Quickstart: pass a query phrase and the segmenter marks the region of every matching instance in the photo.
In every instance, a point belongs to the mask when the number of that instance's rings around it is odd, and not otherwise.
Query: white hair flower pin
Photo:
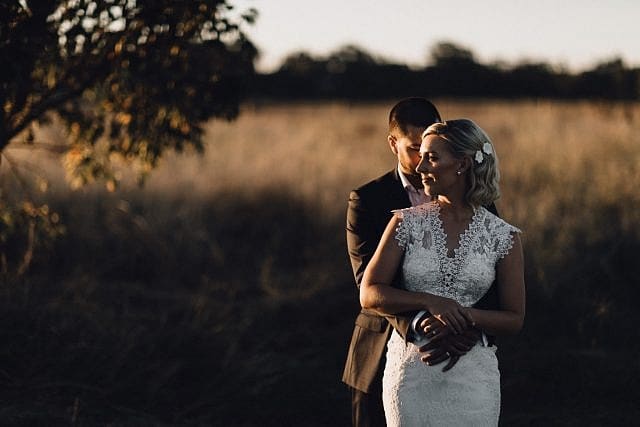
[[[475,154],[475,161],[478,163],[482,163],[484,159],[483,151],[485,154],[490,155],[493,153],[493,149],[491,144],[487,142],[486,141],[483,145],[482,150],[477,150]]]

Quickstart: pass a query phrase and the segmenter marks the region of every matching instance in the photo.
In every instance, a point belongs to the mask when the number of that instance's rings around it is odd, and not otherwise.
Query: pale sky
[[[438,41],[452,41],[471,50],[479,61],[485,63],[502,60],[510,64],[525,60],[538,61],[564,66],[574,71],[587,69],[599,62],[621,56],[628,66],[640,66],[640,0],[557,0],[450,0],[446,1],[412,0],[230,0],[240,11],[252,6],[260,12],[256,24],[246,29],[247,34],[258,47],[262,55],[257,65],[260,71],[270,71],[279,66],[283,58],[295,51],[305,51],[318,56],[324,56],[347,44],[356,44],[372,54],[399,63],[423,67],[427,63],[428,51]]]

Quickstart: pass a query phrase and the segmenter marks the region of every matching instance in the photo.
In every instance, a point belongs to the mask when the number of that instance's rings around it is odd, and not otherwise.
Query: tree
[[[355,45],[345,45],[334,52],[327,58],[327,72],[337,74],[345,72],[348,68],[362,70],[375,67],[379,62],[371,55],[363,49]]]
[[[476,64],[476,60],[472,51],[455,43],[447,41],[442,41],[437,43],[430,49],[429,56],[430,62],[437,67],[443,67],[464,68]]]
[[[240,101],[254,72],[253,62],[258,52],[242,31],[242,25],[253,22],[258,13],[253,9],[240,14],[225,0],[178,1],[169,0],[21,0],[0,2],[0,153],[6,162],[5,148],[16,145],[47,146],[46,142],[34,141],[33,125],[56,119],[68,132],[67,144],[58,148],[65,153],[64,163],[71,185],[78,186],[102,178],[112,189],[117,182],[114,165],[116,158],[135,166],[142,180],[166,150],[181,150],[188,146],[202,151],[202,122],[213,117],[232,119],[238,114]],[[3,221],[0,236],[6,244],[7,221],[19,213],[20,209],[9,211],[5,201],[0,200]]]
[[[583,72],[578,76],[576,85],[578,93],[583,96],[594,98],[607,99],[625,99],[632,100],[637,99],[640,94],[640,75],[637,70],[627,68],[621,58],[612,58],[596,65],[593,69]]]
[[[471,50],[449,41],[443,41],[435,44],[430,50],[430,61],[432,65],[426,67],[424,76],[425,88],[430,93],[446,93],[456,96],[480,96],[484,93],[491,92],[496,80],[496,72],[477,62]]]
[[[306,52],[301,51],[289,54],[283,61],[279,71],[286,72],[296,75],[303,75],[311,73],[315,71],[322,66],[323,62],[316,59]]]

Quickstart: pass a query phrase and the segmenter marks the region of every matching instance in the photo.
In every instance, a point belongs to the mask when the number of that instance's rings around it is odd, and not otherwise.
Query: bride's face
[[[447,141],[437,135],[429,135],[423,139],[420,149],[420,153],[421,159],[417,167],[417,171],[421,174],[421,178],[424,186],[425,192],[429,195],[433,196],[440,195],[448,195],[453,189],[459,189],[460,185],[464,186],[465,181],[462,172],[463,162],[454,156]],[[461,170],[461,174],[457,173]]]

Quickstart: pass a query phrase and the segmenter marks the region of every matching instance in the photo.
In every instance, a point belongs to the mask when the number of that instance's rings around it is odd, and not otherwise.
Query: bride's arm
[[[402,259],[403,250],[395,239],[396,230],[401,220],[398,215],[394,215],[387,226],[379,244],[370,262],[366,268],[360,288],[360,303],[363,308],[373,310],[383,315],[387,315],[414,310],[426,310],[442,319],[443,323],[448,324],[457,332],[462,331],[470,322],[465,309],[452,299],[446,298],[423,292],[413,292],[395,288],[391,284]]]
[[[468,309],[477,326],[490,335],[500,335],[515,334],[521,330],[525,314],[525,299],[524,266],[522,246],[519,235],[515,233],[513,237],[513,246],[507,255],[499,261],[496,268],[500,306],[500,310],[485,310],[473,308]]]

